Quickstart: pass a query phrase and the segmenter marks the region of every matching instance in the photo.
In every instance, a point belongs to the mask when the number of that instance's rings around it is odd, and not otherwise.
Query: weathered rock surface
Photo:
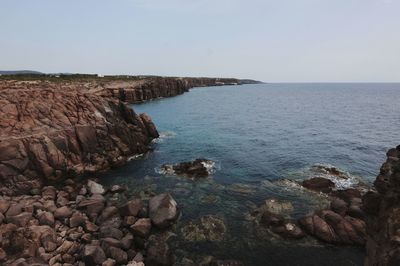
[[[366,256],[365,265],[400,265],[400,145],[398,147],[387,152],[387,159],[380,169],[380,173],[376,179],[374,184],[376,191],[373,190],[365,194],[363,198],[363,208],[367,214],[367,233]]]
[[[43,182],[102,170],[119,165],[127,161],[130,156],[146,152],[150,141],[158,136],[157,130],[147,115],[139,116],[124,104],[113,98],[105,98],[97,95],[91,91],[96,84],[68,83],[32,82],[0,81],[0,192],[7,194],[12,194],[17,192],[26,193],[41,186]],[[55,197],[50,192],[49,197]]]

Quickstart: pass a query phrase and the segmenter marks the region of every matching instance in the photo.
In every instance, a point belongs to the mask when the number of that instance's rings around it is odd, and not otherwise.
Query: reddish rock
[[[143,218],[139,219],[130,227],[134,235],[136,235],[140,237],[147,237],[150,232],[151,227],[151,223],[150,219],[146,218]]]
[[[32,218],[32,213],[28,212],[23,212],[19,214],[14,216],[9,216],[7,217],[7,221],[8,223],[12,223],[20,227],[23,227],[27,225],[28,223]]]
[[[67,176],[71,177],[87,173],[92,173],[125,163],[130,156],[148,151],[147,146],[153,138],[159,136],[149,116],[139,116],[130,108],[111,95],[107,94],[97,93],[102,86],[95,83],[75,82],[48,82],[44,81],[32,82],[9,81],[2,80],[0,84],[0,139],[0,191],[6,194],[27,193],[38,188],[47,180],[57,180]],[[56,199],[50,194],[45,195],[50,199]],[[104,92],[109,89],[104,87]]]
[[[332,200],[330,206],[331,210],[343,216],[345,215],[348,209],[348,204],[344,201],[342,199],[336,198]]]
[[[122,216],[137,216],[139,212],[142,208],[143,207],[143,203],[141,199],[134,199],[127,202],[120,206],[119,210]]]
[[[62,219],[71,217],[72,214],[72,210],[68,207],[66,206],[62,206],[64,207],[61,207],[55,210],[54,215],[55,218],[58,219]]]
[[[86,265],[101,265],[106,259],[105,253],[101,247],[94,245],[86,245],[83,250],[83,254],[82,255]]]
[[[325,220],[321,219],[318,215],[315,215],[311,216],[305,217],[299,220],[299,224],[301,225],[305,232],[306,232],[311,235],[312,235],[321,240],[330,243],[337,243],[338,240],[336,235],[332,228],[327,224]]]

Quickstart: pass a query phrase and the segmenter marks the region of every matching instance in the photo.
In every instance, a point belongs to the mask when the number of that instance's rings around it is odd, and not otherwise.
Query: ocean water
[[[102,182],[107,185],[124,183],[128,185],[130,195],[146,198],[155,193],[169,191],[177,201],[182,213],[175,227],[171,230],[173,234],[169,241],[176,254],[178,263],[184,256],[200,262],[206,255],[222,259],[237,259],[248,265],[362,265],[364,253],[362,248],[329,246],[309,238],[296,241],[286,241],[257,225],[251,214],[255,208],[270,198],[291,202],[294,208],[290,218],[296,219],[321,207],[328,202],[324,197],[302,190],[295,181],[323,174],[316,170],[315,165],[333,165],[350,177],[349,181],[336,184],[345,188],[360,183],[371,185],[385,159],[386,150],[400,144],[400,84],[261,84],[253,85],[196,88],[185,94],[171,98],[161,99],[132,106],[137,113],[145,112],[151,115],[162,137],[152,144],[154,150],[122,167],[105,173]],[[205,158],[215,161],[213,175],[208,179],[196,180],[164,174],[159,171],[162,164],[189,161],[198,158]],[[197,222],[204,215],[213,215],[224,222],[227,231],[219,241],[194,241],[185,235],[186,225]]]

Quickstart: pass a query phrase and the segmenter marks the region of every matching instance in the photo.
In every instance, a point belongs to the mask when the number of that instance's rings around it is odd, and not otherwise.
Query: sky
[[[75,73],[130,74],[135,75],[150,74],[166,76],[200,76],[249,78],[270,82],[400,82],[400,0],[116,0],[112,1],[96,0],[0,0],[0,70],[35,70],[49,73],[64,72]]]

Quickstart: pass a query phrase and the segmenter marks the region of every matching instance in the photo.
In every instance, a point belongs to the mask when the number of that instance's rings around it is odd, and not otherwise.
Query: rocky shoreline
[[[154,196],[147,203],[138,198],[126,198],[123,186],[104,187],[93,180],[79,182],[79,177],[86,174],[93,174],[124,164],[133,156],[149,151],[151,141],[159,136],[155,125],[147,114],[137,114],[125,103],[135,103],[182,94],[193,87],[229,85],[236,85],[253,82],[232,79],[186,78],[156,78],[137,79],[135,80],[104,80],[56,81],[36,80],[30,81],[0,80],[0,264],[8,265],[174,265],[174,255],[166,241],[165,230],[172,226],[179,215],[178,205],[170,195],[165,193]],[[400,146],[387,152],[387,160],[382,166],[373,188],[337,189],[331,180],[319,177],[303,181],[301,185],[308,190],[326,195],[330,200],[329,208],[317,211],[300,219],[293,220],[285,213],[291,211],[291,205],[269,198],[254,214],[259,224],[286,239],[298,239],[309,236],[329,244],[366,246],[366,256],[365,265],[398,265],[400,261],[400,199]],[[204,216],[199,224],[190,224],[183,230],[186,238],[191,241],[199,239],[218,240],[227,230],[219,217]],[[164,165],[164,170],[194,178],[208,177],[207,160],[199,159],[193,162],[185,162],[175,165]],[[241,265],[241,262],[211,260],[204,265]],[[324,169],[339,178],[345,178],[336,168]]]
[[[150,117],[145,114],[137,114],[124,103],[134,103],[181,94],[193,87],[239,84],[251,82],[234,79],[199,78],[162,78],[158,77],[138,79],[95,79],[66,81],[62,79],[52,81],[41,79],[26,81],[7,79],[0,80],[0,154],[0,191],[4,194],[28,193],[33,189],[42,187],[48,180],[57,180],[105,170],[126,163],[130,157],[147,152],[151,141],[159,136],[157,130]]]

